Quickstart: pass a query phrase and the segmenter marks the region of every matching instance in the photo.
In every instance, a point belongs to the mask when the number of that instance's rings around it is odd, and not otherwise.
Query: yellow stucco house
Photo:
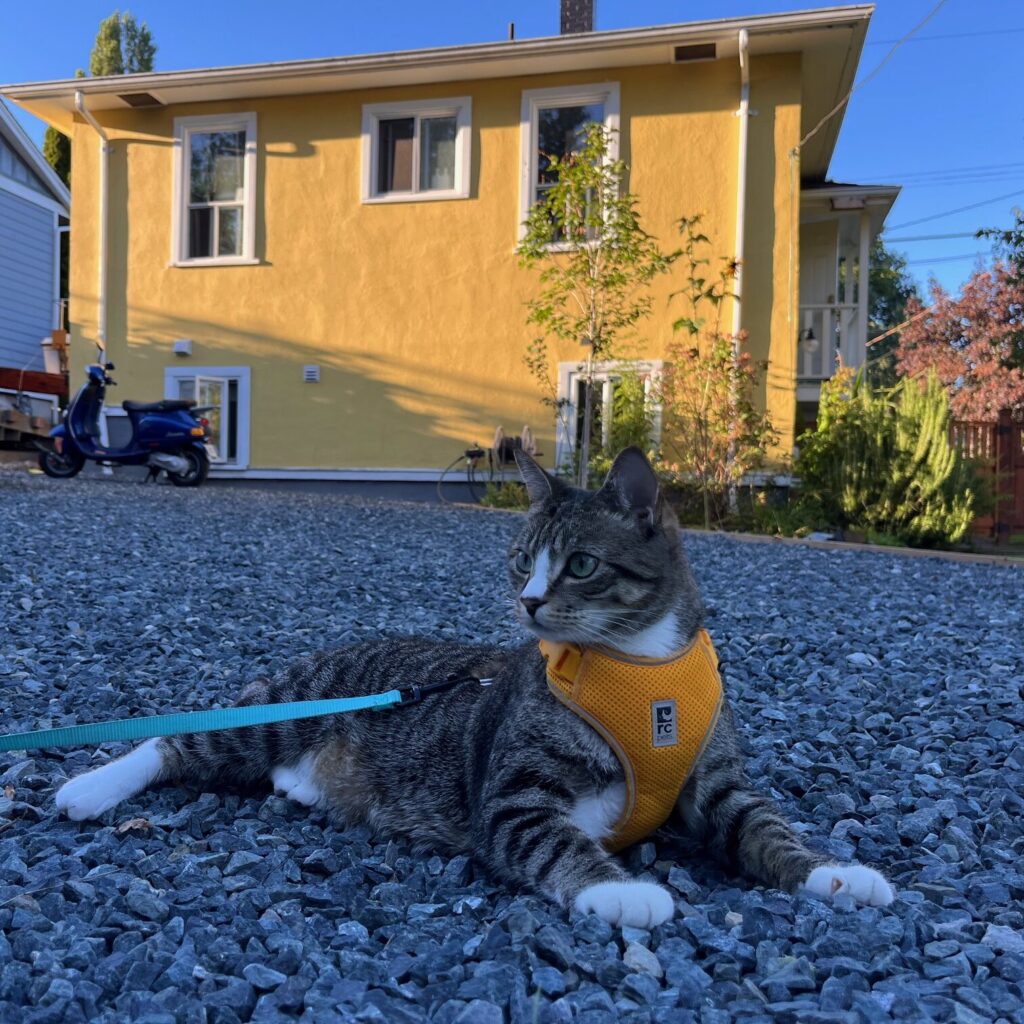
[[[119,398],[194,397],[216,407],[217,476],[427,482],[474,440],[488,445],[498,424],[514,435],[527,422],[550,463],[564,446],[522,360],[531,336],[523,306],[537,282],[514,255],[526,212],[543,186],[542,146],[572,144],[547,130],[560,119],[601,120],[616,132],[646,229],[673,246],[679,216],[699,213],[718,253],[742,256],[742,300],[730,314],[754,357],[768,362],[762,396],[788,452],[800,403],[814,404],[839,350],[848,365],[863,363],[867,326],[866,253],[899,190],[828,183],[827,174],[843,115],[833,111],[852,87],[872,8],[863,5],[616,31],[592,31],[592,4],[562,0],[562,35],[437,49],[7,86],[0,93],[73,137],[72,383],[102,338],[121,384]],[[678,311],[667,299],[679,282],[660,281],[642,355],[656,371]],[[577,401],[580,349],[563,345],[553,353],[551,374],[570,403]]]

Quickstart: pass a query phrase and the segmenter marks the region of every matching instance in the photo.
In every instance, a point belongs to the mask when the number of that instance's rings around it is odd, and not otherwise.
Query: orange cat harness
[[[627,790],[626,806],[611,835],[603,843],[609,850],[618,851],[642,839],[665,823],[716,725],[723,699],[717,656],[708,633],[701,629],[686,649],[667,661],[628,656],[601,649],[584,649],[572,644],[540,641],[540,650],[547,662],[547,679],[551,693],[604,737],[623,767]]]

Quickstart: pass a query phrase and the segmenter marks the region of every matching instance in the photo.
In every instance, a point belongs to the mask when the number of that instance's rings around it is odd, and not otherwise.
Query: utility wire
[[[885,67],[900,47],[906,42],[938,13],[948,0],[940,0],[929,13],[908,32],[896,42],[885,56],[868,75],[855,84],[851,88],[835,107],[820,120],[799,142],[796,147],[798,151],[833,117],[843,109],[854,92],[867,84]]]
[[[930,259],[924,258],[920,258],[906,261],[908,265],[933,264],[952,262],[987,257],[989,254],[985,252],[976,252],[957,255],[935,257]]]
[[[1024,28],[1008,28],[1004,29],[957,33],[922,36],[916,38],[913,42],[920,42],[938,40],[959,39],[975,37],[985,37],[1024,33]],[[865,43],[865,47],[889,44],[898,40],[875,40]]]
[[[957,167],[933,168],[926,170],[890,172],[878,176],[884,178],[889,178],[902,180],[909,177],[930,176],[940,176],[948,174],[956,174],[972,172],[985,172],[997,170],[1005,170],[1024,167],[1024,161],[1010,161],[1012,162],[982,164]]]
[[[898,230],[945,217],[958,213],[964,212],[1007,199],[1024,194],[1024,190],[1018,190],[982,201],[913,220],[889,226],[887,230]]]
[[[963,238],[973,238],[977,237],[977,232],[969,232],[908,236],[893,238],[886,237],[884,240],[887,245],[891,243],[905,243],[921,241],[926,241]]]
[[[1024,172],[1019,172],[1015,174],[1007,174],[973,178],[958,178],[947,180],[937,180],[918,182],[901,183],[899,187],[905,190],[916,190],[928,188],[952,188],[957,186],[1011,183],[1020,183],[1024,176]]]

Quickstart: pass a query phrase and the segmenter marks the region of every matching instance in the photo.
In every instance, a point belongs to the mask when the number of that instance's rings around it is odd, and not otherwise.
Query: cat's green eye
[[[517,571],[522,574],[527,574],[531,571],[533,564],[533,559],[526,551],[519,551],[515,557],[514,564]]]
[[[567,565],[568,571],[572,576],[581,579],[586,578],[592,575],[596,569],[598,564],[598,559],[591,555],[584,553],[575,553],[570,558]]]

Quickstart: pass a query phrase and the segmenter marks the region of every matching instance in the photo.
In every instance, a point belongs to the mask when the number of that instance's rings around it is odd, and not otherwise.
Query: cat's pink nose
[[[535,617],[538,609],[543,605],[547,603],[545,599],[529,597],[521,597],[520,602],[531,617]]]

